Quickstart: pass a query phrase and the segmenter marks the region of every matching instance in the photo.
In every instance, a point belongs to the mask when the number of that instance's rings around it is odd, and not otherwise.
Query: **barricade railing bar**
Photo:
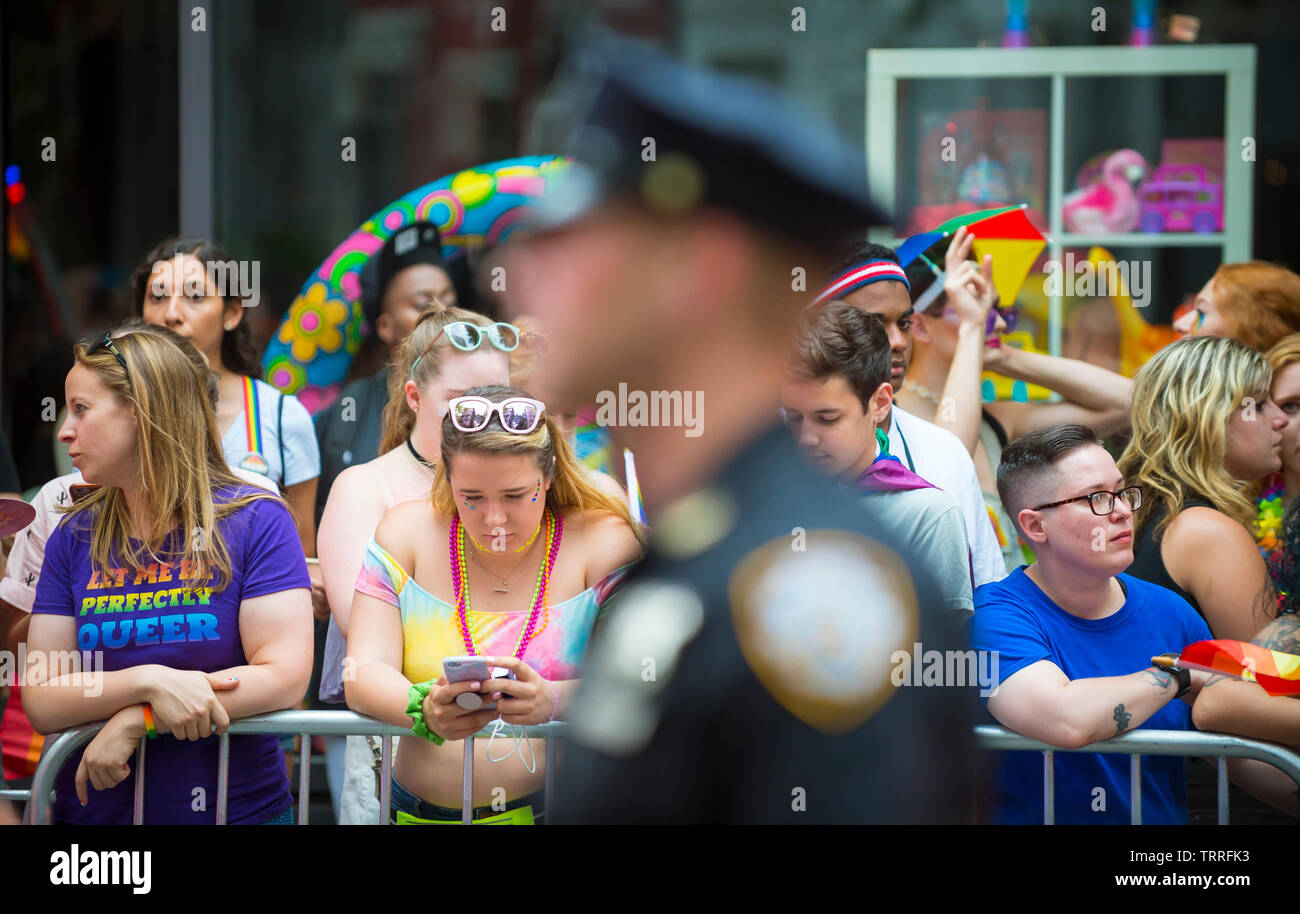
[[[235,720],[219,739],[216,825],[226,824],[229,784],[230,736],[258,734],[297,734],[302,737],[299,755],[298,825],[308,824],[310,736],[375,736],[381,738],[380,824],[390,824],[393,749],[392,737],[411,737],[411,728],[390,724],[350,711],[308,711],[282,711]],[[49,737],[29,791],[11,791],[30,798],[24,821],[36,825],[51,824],[51,798],[56,776],[75,751],[92,740],[105,721],[78,726]],[[554,740],[564,736],[568,725],[560,722],[522,728],[525,738],[546,740],[545,812],[549,814],[553,798]],[[132,767],[136,775],[133,809],[133,824],[143,823],[145,772],[148,739],[140,741]],[[463,740],[465,774],[462,799],[462,823],[471,823],[473,811],[474,736]],[[489,736],[487,727],[476,736]]]
[[[1001,727],[984,725],[975,727],[976,745],[986,750],[1037,750],[1043,754],[1044,788],[1044,824],[1055,824],[1055,801],[1054,757],[1056,752],[1119,754],[1130,755],[1131,798],[1131,824],[1141,825],[1141,759],[1142,755],[1225,758],[1248,758],[1265,762],[1281,770],[1300,787],[1300,755],[1280,745],[1230,735],[1189,731],[1135,730],[1107,740],[1076,749],[1062,749],[1021,735]],[[1226,764],[1219,764],[1217,774],[1218,824],[1228,824],[1229,816],[1228,770]]]
[[[975,726],[976,745],[985,750],[1040,751],[1044,760],[1044,824],[1055,824],[1055,798],[1054,757],[1057,752],[1117,754],[1131,755],[1131,822],[1141,824],[1141,759],[1142,755],[1255,759],[1278,767],[1300,787],[1300,755],[1276,744],[1227,735],[1184,731],[1137,730],[1077,749],[1061,749],[996,726]],[[390,823],[393,750],[392,737],[411,737],[410,729],[347,711],[282,711],[233,721],[225,734],[220,735],[216,823],[226,824],[228,796],[229,736],[257,734],[298,734],[302,737],[299,757],[298,824],[307,824],[310,736],[373,736],[381,738],[380,795],[380,824]],[[29,802],[24,820],[32,824],[51,824],[51,796],[58,772],[77,749],[88,743],[105,723],[100,720],[49,736],[30,790],[0,790],[2,798]],[[523,728],[525,738],[546,740],[544,802],[547,822],[554,795],[555,740],[564,738],[569,726],[561,721]],[[474,736],[463,740],[464,774],[462,800],[462,823],[471,823],[473,811]],[[142,740],[136,752],[133,823],[143,823],[145,771],[148,740]],[[1218,822],[1227,825],[1229,812],[1227,765],[1218,765]],[[476,736],[489,736],[487,727]]]

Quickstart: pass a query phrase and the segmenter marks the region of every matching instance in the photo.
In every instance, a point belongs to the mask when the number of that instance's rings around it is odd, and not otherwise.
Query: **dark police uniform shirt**
[[[969,821],[972,795],[974,687],[896,683],[919,643],[921,651],[960,649],[960,614],[945,609],[919,556],[903,556],[874,538],[871,517],[855,497],[807,468],[784,429],[777,427],[752,442],[712,483],[669,506],[653,519],[651,551],[617,595],[586,657],[581,688],[568,719],[574,724],[556,773],[555,822],[924,823]]]

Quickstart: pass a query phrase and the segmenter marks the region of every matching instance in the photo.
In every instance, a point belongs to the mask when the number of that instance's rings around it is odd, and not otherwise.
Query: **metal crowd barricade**
[[[308,804],[310,737],[314,735],[335,736],[380,736],[382,741],[380,781],[380,824],[390,824],[393,749],[392,737],[410,735],[410,728],[385,723],[350,711],[317,711],[284,711],[244,718],[231,723],[226,733],[219,736],[216,825],[226,825],[228,796],[229,738],[233,735],[297,733],[302,737],[299,758],[298,825],[308,823]],[[77,749],[88,743],[105,723],[101,721],[66,730],[49,738],[32,783],[25,822],[42,825],[51,823],[51,797],[56,776],[65,763]],[[553,792],[554,740],[564,736],[568,726],[562,721],[523,728],[526,738],[541,738],[546,740],[545,807],[548,822]],[[462,803],[462,822],[468,825],[472,821],[473,803],[474,736],[464,740],[464,783]],[[133,824],[143,823],[145,772],[148,740],[142,740],[138,747],[133,768],[136,776],[133,806]],[[489,732],[485,727],[477,736],[487,736]],[[5,793],[29,793],[24,790]]]
[[[1229,758],[1250,758],[1268,763],[1284,772],[1300,787],[1300,756],[1284,747],[1271,743],[1228,735],[1187,731],[1134,730],[1111,739],[1076,749],[1060,749],[997,726],[978,726],[974,729],[978,747],[991,750],[1038,750],[1044,757],[1044,824],[1055,824],[1054,755],[1058,752],[1116,754],[1130,754],[1131,803],[1131,824],[1141,825],[1141,756],[1148,755],[1218,758],[1221,762]],[[1229,816],[1228,766],[1222,763],[1217,766],[1218,825],[1227,825]]]
[[[1300,755],[1276,744],[1225,735],[1184,731],[1136,730],[1111,739],[1073,750],[1060,749],[996,726],[976,726],[976,745],[987,750],[1039,750],[1044,756],[1044,824],[1055,824],[1054,759],[1056,752],[1126,754],[1131,756],[1131,822],[1141,825],[1141,755],[1257,759],[1279,768],[1300,787]],[[389,824],[392,778],[393,736],[410,736],[409,728],[385,723],[348,711],[284,711],[236,720],[219,739],[217,824],[226,824],[230,735],[300,733],[298,824],[307,824],[310,735],[342,736],[365,735],[382,737],[381,764],[380,824]],[[0,797],[19,800],[30,799],[25,820],[33,824],[51,824],[51,795],[56,775],[71,755],[92,739],[104,722],[96,722],[68,730],[49,738],[29,791],[12,790],[0,791]],[[554,740],[565,736],[568,724],[556,722],[524,729],[526,737],[546,739],[545,810],[549,815],[554,789]],[[464,765],[462,823],[471,823],[475,736],[464,740]],[[141,740],[133,767],[136,775],[133,818],[135,825],[143,822],[145,771],[147,740]],[[1227,765],[1218,765],[1218,823],[1227,825],[1229,810]],[[489,735],[486,728],[478,736]]]

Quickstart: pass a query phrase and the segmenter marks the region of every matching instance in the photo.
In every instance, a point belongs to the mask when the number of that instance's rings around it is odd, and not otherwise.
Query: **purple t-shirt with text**
[[[191,562],[179,558],[179,531],[159,550],[160,562],[139,570],[113,568],[102,574],[92,569],[90,557],[92,511],[79,512],[57,527],[49,538],[32,612],[74,617],[78,650],[98,652],[105,672],[153,663],[177,669],[212,672],[248,663],[238,627],[241,601],[296,588],[311,587],[298,532],[284,503],[258,498],[217,523],[233,568],[231,582],[221,593],[201,586]],[[190,742],[163,733],[148,742],[146,755],[145,824],[215,824],[219,743],[217,736]],[[292,805],[283,754],[274,735],[231,736],[227,820],[231,824],[254,824],[270,818]],[[88,784],[89,804],[83,809],[76,797],[74,779],[81,755],[80,749],[64,765],[56,781],[55,821],[82,824],[131,824],[136,770],[112,790],[98,791]],[[242,486],[216,490],[217,502],[265,490]]]

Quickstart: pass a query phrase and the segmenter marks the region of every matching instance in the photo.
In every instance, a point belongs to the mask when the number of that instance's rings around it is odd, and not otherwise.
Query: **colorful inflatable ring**
[[[308,278],[267,347],[263,361],[266,381],[284,392],[295,394],[313,415],[337,397],[352,360],[370,329],[365,326],[360,300],[360,274],[363,267],[393,233],[414,221],[429,220],[439,227],[445,256],[452,256],[464,248],[495,244],[505,239],[519,224],[529,200],[544,191],[548,174],[568,163],[557,156],[534,156],[501,161],[475,167],[445,177],[410,192],[372,216],[337,247]]]

